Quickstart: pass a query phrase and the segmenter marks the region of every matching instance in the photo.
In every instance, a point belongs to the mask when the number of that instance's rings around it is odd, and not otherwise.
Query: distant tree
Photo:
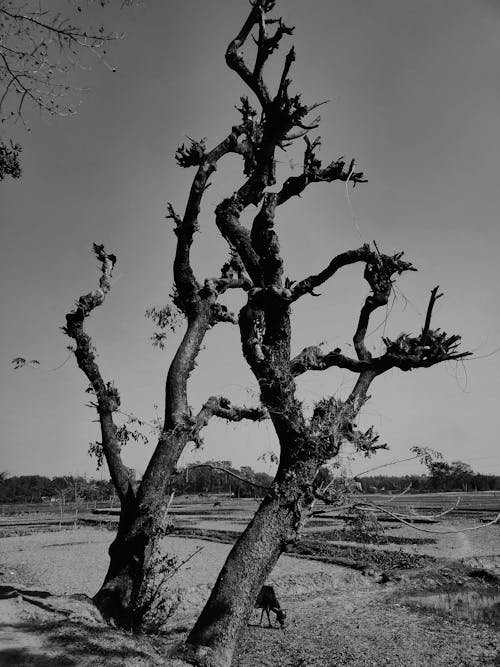
[[[455,488],[465,491],[471,490],[471,485],[473,485],[474,477],[474,472],[472,468],[469,464],[459,461],[453,461],[451,464],[451,475],[453,479],[453,483]]]
[[[74,114],[79,103],[80,91],[71,84],[71,72],[80,65],[87,64],[88,58],[97,59],[109,66],[106,59],[106,52],[109,44],[122,36],[107,30],[101,25],[93,26],[85,24],[85,16],[91,4],[101,8],[111,4],[110,0],[84,0],[80,3],[68,3],[67,11],[63,13],[48,0],[0,0],[0,120],[4,128],[7,121],[26,120],[27,109],[31,108],[52,116]],[[19,159],[21,147],[0,136],[0,181],[7,175],[18,179],[21,174]]]
[[[54,477],[51,481],[51,489],[52,495],[57,496],[63,504],[67,502],[71,502],[76,503],[83,499],[87,482],[83,477],[75,476],[62,476],[58,477]]]
[[[456,490],[468,491],[474,483],[474,472],[469,464],[459,461],[455,461],[450,463],[444,462],[434,462],[429,467],[430,478],[429,480],[431,488],[435,490],[441,490],[445,491]]]
[[[181,493],[221,493],[229,495],[233,494],[238,497],[254,497],[262,493],[272,482],[272,477],[265,473],[257,473],[249,466],[244,466],[239,470],[233,467],[231,461],[215,461],[211,460],[204,463],[198,462],[189,465],[178,473],[173,482],[176,492]]]
[[[7,478],[0,487],[0,492],[3,502],[40,502],[43,495],[50,495],[50,479],[39,475],[30,475],[28,476],[15,476]]]
[[[273,477],[267,473],[263,472],[255,472],[255,481],[258,485],[264,489],[270,487],[273,481]],[[263,495],[263,491],[261,491],[261,495]]]

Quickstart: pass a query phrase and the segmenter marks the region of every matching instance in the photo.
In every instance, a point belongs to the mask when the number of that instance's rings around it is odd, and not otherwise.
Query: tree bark
[[[122,504],[117,534],[108,551],[110,559],[107,573],[100,589],[92,599],[106,620],[113,621],[116,625],[128,629],[132,628],[134,624],[131,602],[134,585],[138,578],[142,581],[141,572],[143,572],[145,549],[147,542],[147,536],[143,533],[137,513],[137,504],[134,497],[130,502]]]
[[[144,614],[148,606],[144,598],[146,579],[154,576],[152,558],[158,543],[165,533],[165,522],[167,507],[166,500],[168,484],[186,441],[185,434],[170,435],[165,464],[162,478],[154,480],[156,484],[150,482],[145,489],[139,489],[137,496],[131,493],[122,503],[119,524],[117,534],[109,549],[109,567],[102,586],[92,599],[105,618],[126,629],[140,630],[144,621]]]
[[[129,491],[121,496],[121,513],[117,535],[109,550],[110,561],[108,571],[100,589],[94,597],[94,602],[104,616],[123,628],[140,630],[144,623],[149,606],[148,595],[156,574],[156,554],[159,541],[165,534],[165,521],[167,510],[167,493],[169,482],[174,474],[180,456],[189,441],[197,441],[200,431],[213,415],[234,421],[245,418],[259,420],[266,416],[266,412],[259,408],[247,408],[234,406],[226,399],[211,396],[196,417],[192,417],[187,400],[187,384],[206,332],[213,323],[209,302],[198,307],[188,318],[187,330],[172,362],[167,376],[164,427],[137,492],[129,486]]]
[[[300,458],[295,463],[280,466],[271,490],[265,497],[251,521],[232,549],[220,573],[207,603],[188,637],[186,644],[186,658],[200,667],[227,667],[231,664],[240,633],[248,622],[260,589],[288,544],[295,540],[304,518],[312,504],[313,497],[308,491],[316,474],[317,462]]]
[[[208,316],[202,313],[189,319],[187,330],[170,367],[166,384],[166,398],[164,427],[136,495],[132,490],[121,500],[121,511],[118,533],[109,550],[110,561],[107,574],[101,587],[93,599],[105,618],[124,628],[138,630],[142,626],[147,605],[144,599],[146,578],[151,578],[151,558],[159,539],[164,535],[167,487],[184,447],[191,438],[193,424],[186,418],[189,413],[187,401],[187,383],[204,336],[209,326]]]

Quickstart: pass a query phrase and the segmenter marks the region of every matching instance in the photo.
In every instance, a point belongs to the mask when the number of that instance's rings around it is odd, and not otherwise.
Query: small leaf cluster
[[[0,141],[0,181],[4,179],[6,175],[16,179],[20,178],[22,172],[19,160],[19,155],[22,149],[20,145],[16,143],[13,143],[11,139],[8,144],[3,141]]]
[[[418,459],[422,464],[429,468],[434,463],[439,460],[443,460],[443,455],[438,451],[432,449],[428,447],[412,446],[410,450]]]
[[[24,358],[20,357],[15,357],[11,362],[13,365],[15,370],[28,366],[39,366],[40,362],[36,359],[28,360]]]
[[[102,443],[97,441],[93,441],[89,443],[88,453],[91,458],[94,457],[96,460],[96,470],[100,470],[102,468],[104,461],[104,452],[102,447]]]
[[[161,307],[152,307],[146,310],[145,316],[150,319],[162,330],[168,329],[174,334],[181,321],[181,313],[175,301],[172,305],[168,304]],[[164,331],[158,331],[153,333],[150,339],[154,347],[159,347],[162,351],[166,346],[166,341],[169,335]]]
[[[191,141],[189,145],[182,144],[177,150],[175,154],[175,158],[179,166],[186,168],[200,165],[204,159],[206,152],[206,137],[200,140],[196,140],[186,137]]]

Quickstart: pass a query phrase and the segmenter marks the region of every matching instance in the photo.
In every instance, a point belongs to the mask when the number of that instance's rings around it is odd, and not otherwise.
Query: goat
[[[264,613],[266,613],[268,619],[269,627],[272,627],[269,611],[273,611],[276,615],[276,621],[280,624],[281,628],[284,628],[286,615],[286,611],[281,608],[274,591],[273,587],[265,584],[261,589],[257,597],[254,607],[263,609],[262,610],[259,626],[262,624]]]

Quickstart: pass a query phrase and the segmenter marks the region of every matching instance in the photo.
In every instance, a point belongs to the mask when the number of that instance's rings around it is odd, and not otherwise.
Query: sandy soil
[[[288,614],[286,631],[256,627],[257,615],[246,630],[235,663],[239,667],[382,667],[499,667],[498,633],[490,626],[439,618],[401,605],[401,588],[396,584],[378,584],[356,572],[321,562],[282,556],[271,579]],[[34,593],[4,586],[0,595],[0,665],[51,665],[138,667],[179,664],[172,658],[165,658],[173,642],[180,642],[184,636],[182,627],[169,638],[140,639],[107,627],[87,601],[45,596],[43,590],[58,594],[79,593],[93,594],[101,582],[106,570],[106,552],[114,534],[106,530],[78,529],[0,539],[0,580],[5,584],[14,582],[39,587]],[[229,550],[229,545],[179,538],[168,538],[168,545],[183,559],[201,545],[204,550],[177,574],[175,585],[189,588],[180,619],[185,630],[198,612]],[[493,548],[484,537],[482,558],[499,551],[497,532],[492,534]],[[463,557],[475,557],[474,553],[466,552]]]
[[[41,586],[56,594],[82,593],[91,596],[97,591],[106,573],[108,548],[114,536],[111,531],[85,528],[4,538],[0,540],[0,568],[3,582],[19,581],[28,586]],[[175,553],[181,562],[201,546],[203,550],[191,559],[187,565],[179,570],[172,582],[174,586],[182,588],[213,584],[230,550],[230,545],[177,537],[168,537],[165,541],[166,550]],[[324,573],[338,579],[340,572],[344,572],[346,577],[350,572],[341,568],[316,561],[298,559],[286,555],[281,557],[269,581],[276,582],[284,577],[295,577],[315,573]]]

